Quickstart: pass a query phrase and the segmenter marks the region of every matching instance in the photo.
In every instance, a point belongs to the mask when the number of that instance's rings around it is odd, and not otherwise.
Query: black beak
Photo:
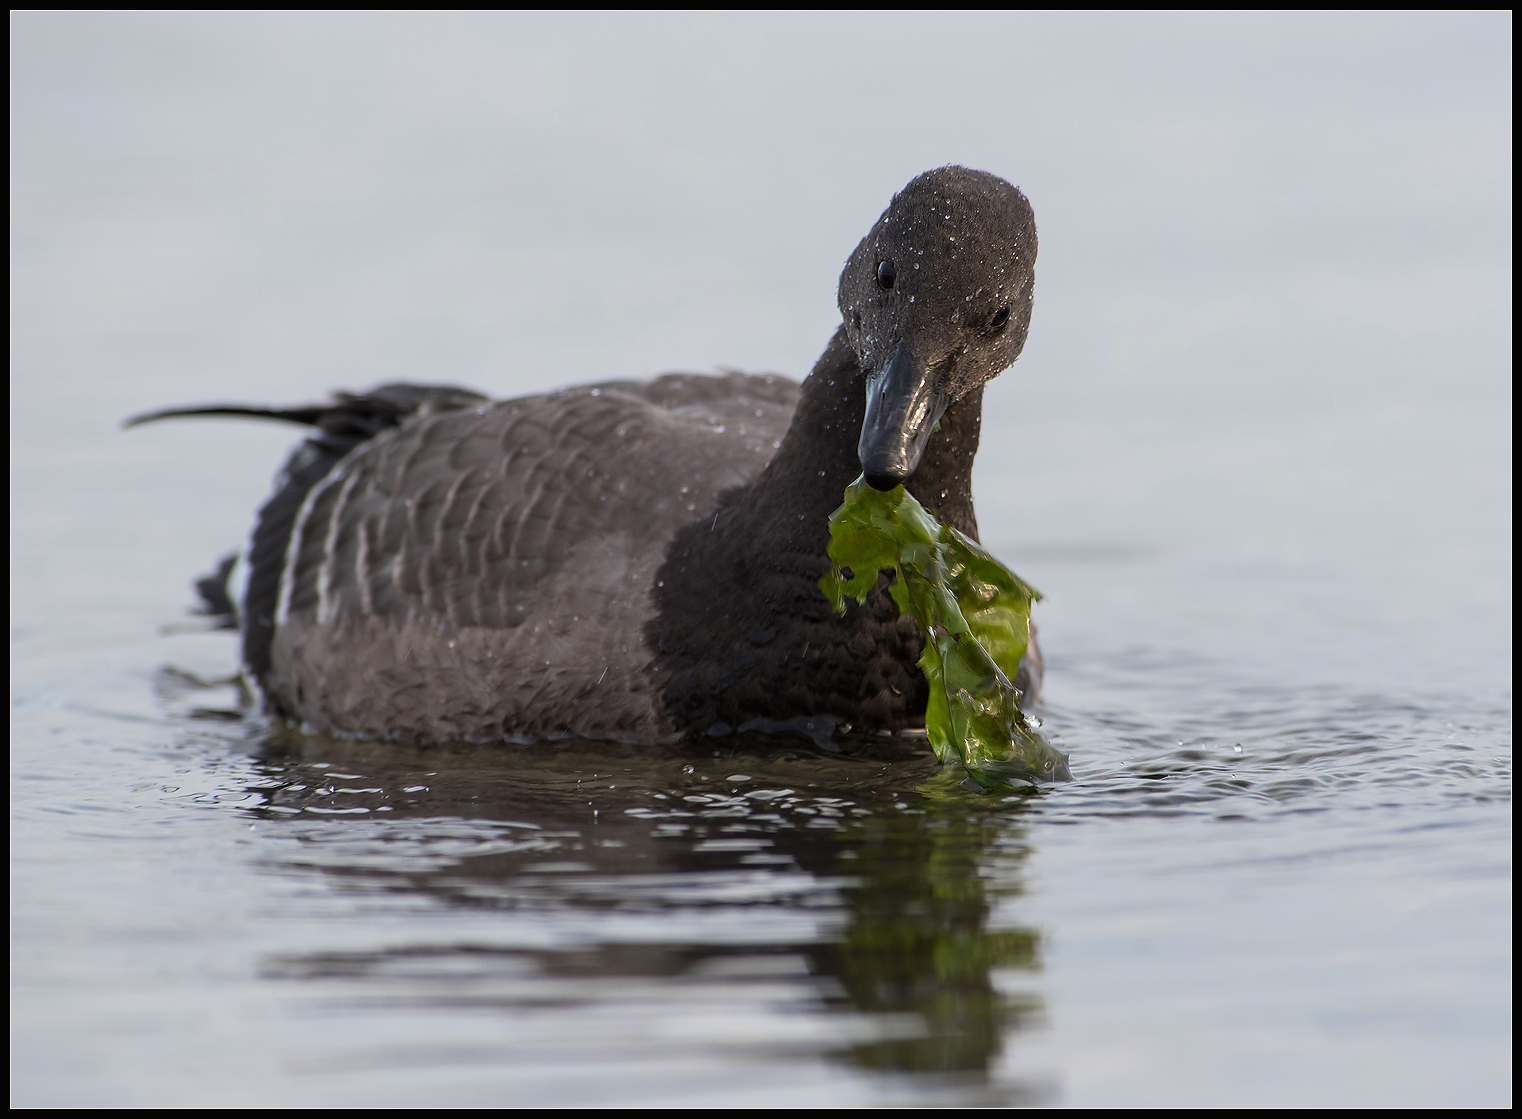
[[[946,393],[928,367],[918,362],[911,356],[907,342],[901,342],[886,366],[868,378],[865,415],[858,449],[864,477],[874,489],[886,491],[906,482],[914,473],[930,436],[948,405]]]

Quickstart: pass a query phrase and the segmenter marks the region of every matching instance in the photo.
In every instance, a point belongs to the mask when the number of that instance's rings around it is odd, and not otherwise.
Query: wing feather
[[[284,632],[275,637],[269,690],[278,707],[328,729],[356,733],[487,736],[568,732],[576,718],[593,719],[602,730],[649,737],[655,707],[647,693],[642,625],[654,609],[650,591],[665,550],[683,523],[711,516],[720,493],[755,476],[770,458],[790,419],[798,388],[788,381],[735,376],[662,378],[648,386],[603,386],[413,417],[357,446],[307,496],[287,553]]]

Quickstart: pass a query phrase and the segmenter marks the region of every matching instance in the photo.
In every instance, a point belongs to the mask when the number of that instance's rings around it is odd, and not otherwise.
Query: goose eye
[[[894,265],[891,261],[885,260],[879,264],[876,277],[878,285],[884,289],[892,289],[896,276],[896,270]]]
[[[997,311],[990,320],[987,328],[989,332],[995,334],[1003,330],[1008,321],[1010,313],[1010,308],[1006,306]]]

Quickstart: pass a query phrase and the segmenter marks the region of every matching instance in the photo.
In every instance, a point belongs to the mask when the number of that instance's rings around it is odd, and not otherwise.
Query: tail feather
[[[337,392],[330,403],[283,408],[236,404],[217,404],[167,409],[134,416],[125,421],[123,426],[128,428],[165,419],[217,417],[270,420],[317,427],[326,435],[353,443],[373,436],[415,414],[436,411],[447,411],[486,403],[487,397],[459,387],[393,383],[362,393]]]
[[[169,409],[141,414],[125,420],[122,426],[127,428],[171,418],[202,417],[230,417],[268,419],[310,426],[317,426],[329,408],[321,405],[287,409],[275,409],[241,405],[225,404]]]

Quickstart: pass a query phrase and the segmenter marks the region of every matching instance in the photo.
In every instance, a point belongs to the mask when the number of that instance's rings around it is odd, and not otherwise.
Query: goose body
[[[829,516],[859,474],[884,490],[901,482],[942,520],[977,539],[970,484],[985,383],[1017,357],[1028,326],[1036,242],[1029,206],[1018,190],[994,176],[951,166],[918,177],[899,194],[847,263],[838,294],[843,320],[803,384],[776,375],[668,375],[649,382],[611,382],[499,402],[453,387],[395,385],[298,410],[211,407],[154,415],[241,414],[312,424],[319,431],[296,450],[257,522],[246,557],[247,584],[237,608],[245,668],[274,714],[334,734],[419,741],[535,739],[572,735],[640,741],[750,729],[802,728],[818,736],[840,722],[875,731],[922,726],[927,690],[916,663],[923,645],[913,618],[900,617],[883,581],[866,603],[835,617],[817,586],[828,565]],[[1033,641],[1016,683],[1029,698],[1040,685],[1040,654]]]

